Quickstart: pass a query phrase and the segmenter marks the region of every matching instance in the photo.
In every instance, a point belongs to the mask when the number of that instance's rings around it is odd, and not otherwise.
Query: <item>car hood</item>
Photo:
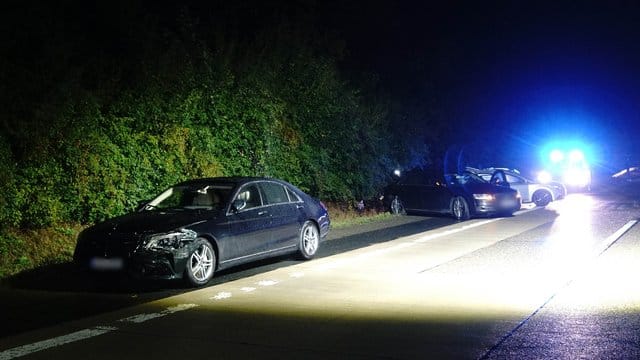
[[[92,232],[115,233],[132,233],[141,234],[158,232],[158,233],[171,231],[179,228],[186,227],[200,223],[204,221],[211,220],[219,216],[220,212],[216,211],[142,211],[128,214],[116,217],[95,225],[88,230]]]

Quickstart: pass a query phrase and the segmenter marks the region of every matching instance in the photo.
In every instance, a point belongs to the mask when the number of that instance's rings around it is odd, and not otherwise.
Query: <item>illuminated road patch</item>
[[[506,334],[494,345],[482,355],[479,359],[489,359],[498,348],[508,340],[536,315],[541,311],[564,289],[573,283],[582,271],[583,273],[587,267],[588,263],[593,262],[634,226],[638,223],[638,220],[631,220],[605,239],[603,243],[596,247],[589,258],[579,266],[576,266],[567,281],[550,296],[550,297],[523,320],[514,328]]]
[[[327,268],[334,268],[341,265],[360,265],[353,263],[362,260],[374,260],[391,252],[403,250],[404,253],[410,253],[415,249],[422,249],[433,240],[436,245],[456,242],[468,247],[459,246],[452,251],[437,258],[433,263],[441,263],[447,259],[455,258],[454,252],[464,253],[488,246],[487,244],[507,238],[516,231],[522,232],[522,224],[507,220],[502,227],[495,224],[502,218],[457,223],[449,227],[392,241],[372,248],[363,248],[356,252],[314,262],[306,262],[292,268],[227,283],[222,286],[215,286],[190,293],[189,297],[205,295],[202,300],[222,301],[219,306],[247,309],[247,304],[253,304],[255,294],[263,292],[275,297],[285,295],[292,288],[299,288],[301,281],[292,281],[303,278],[308,279],[323,275],[318,273]],[[6,350],[0,353],[0,360],[11,359],[62,345],[87,339],[111,332],[125,333],[124,329],[113,326],[97,326],[85,325],[86,329],[62,336]],[[321,305],[322,312],[330,308],[330,303],[335,300],[338,308],[345,313],[353,311],[353,307],[345,307],[343,295],[351,293],[360,286],[359,281],[370,275],[370,271],[363,271],[361,275],[356,271],[348,281],[333,280],[328,289],[329,299]],[[195,307],[194,300],[175,297],[173,303],[181,303],[158,312],[142,313],[117,320],[121,323],[141,323]],[[389,313],[395,316],[411,309],[410,305],[423,298],[422,293],[414,288],[398,293],[406,297],[406,302],[398,305]],[[379,316],[374,310],[377,305],[388,307],[390,303],[387,299],[393,299],[394,291],[387,293],[377,292],[369,307],[362,314],[374,313]],[[462,232],[487,225],[487,230],[499,229],[499,235],[485,236],[477,235],[475,244]],[[626,225],[608,237],[597,251],[603,252],[636,223],[634,222]],[[373,267],[374,275],[385,275],[394,282],[389,282],[393,290],[402,290],[401,286],[388,268]],[[260,297],[260,306],[272,306],[282,312],[282,302],[275,301],[263,303]],[[286,311],[300,311],[306,314],[309,309],[304,306],[287,308]],[[415,265],[406,266],[405,270],[414,271],[424,259],[418,259]],[[540,217],[526,225],[533,228],[545,219]],[[527,308],[525,316],[542,302],[535,301],[533,307]],[[356,303],[360,298],[349,298],[348,305]],[[406,278],[408,284],[419,276]],[[400,263],[401,259],[392,259],[391,264]],[[450,239],[447,236],[459,234]],[[157,323],[152,323],[149,327],[154,327]],[[430,309],[422,309],[427,313]],[[202,302],[203,310],[206,305]],[[446,290],[441,294],[448,294]]]

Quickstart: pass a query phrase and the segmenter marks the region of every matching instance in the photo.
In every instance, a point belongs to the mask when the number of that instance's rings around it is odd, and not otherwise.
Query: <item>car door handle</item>
[[[258,212],[258,215],[260,216],[268,214],[268,211],[262,211]]]

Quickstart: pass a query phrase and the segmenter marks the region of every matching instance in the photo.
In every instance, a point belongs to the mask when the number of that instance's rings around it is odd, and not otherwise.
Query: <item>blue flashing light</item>
[[[548,144],[543,151],[545,162],[543,165],[545,171],[538,174],[539,181],[543,182],[551,179],[565,183],[568,186],[580,189],[589,189],[591,182],[591,173],[590,164],[593,159],[594,149],[583,142],[563,140],[562,142],[558,141]]]
[[[569,160],[572,162],[579,162],[585,160],[584,154],[582,151],[578,150],[572,150],[569,154]]]
[[[556,163],[561,162],[564,158],[564,153],[561,151],[557,149],[550,151],[550,161],[551,159],[552,163]]]

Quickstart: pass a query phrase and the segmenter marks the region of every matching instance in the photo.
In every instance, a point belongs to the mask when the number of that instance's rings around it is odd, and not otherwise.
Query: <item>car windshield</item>
[[[197,209],[202,210],[218,210],[223,209],[228,202],[233,186],[228,184],[215,184],[210,184],[184,185],[171,187],[158,196],[149,203],[147,208],[150,210],[180,209],[189,210]]]
[[[462,174],[449,174],[445,176],[448,184],[451,185],[463,185],[473,183],[487,183],[487,181],[476,175],[469,172],[465,172]]]

